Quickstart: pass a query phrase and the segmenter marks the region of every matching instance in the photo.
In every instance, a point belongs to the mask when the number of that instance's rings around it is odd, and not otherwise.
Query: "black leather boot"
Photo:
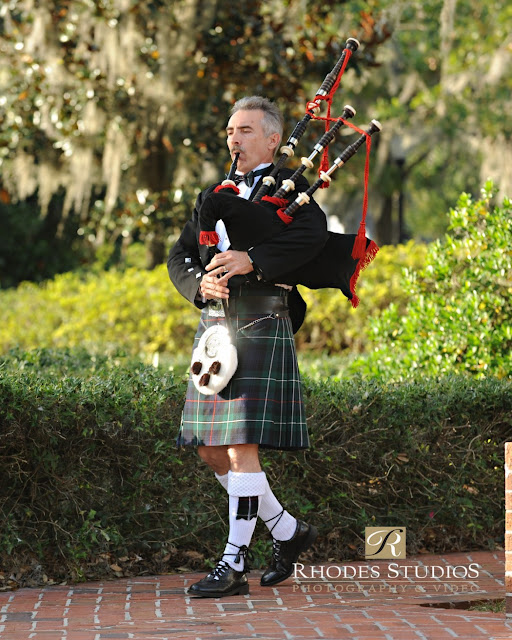
[[[297,561],[301,553],[307,550],[314,542],[318,535],[317,529],[313,526],[298,520],[296,530],[292,538],[286,541],[273,540],[272,561],[270,567],[266,569],[261,578],[260,586],[273,586],[285,580],[293,573],[294,565]]]
[[[206,597],[217,598],[236,595],[247,595],[249,592],[249,583],[246,575],[250,570],[247,564],[248,547],[244,545],[240,547],[234,562],[239,562],[242,557],[244,561],[244,567],[243,571],[237,571],[221,559],[211,573],[189,587],[187,594],[202,597]],[[236,555],[234,554],[223,554],[226,555]]]

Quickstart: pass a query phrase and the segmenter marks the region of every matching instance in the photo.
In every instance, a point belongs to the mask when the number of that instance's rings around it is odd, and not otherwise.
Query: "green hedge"
[[[95,357],[83,352],[51,352],[46,350],[5,356],[0,362],[0,573],[8,584],[38,584],[47,580],[66,580],[164,571],[183,566],[199,568],[219,557],[226,534],[227,498],[211,473],[191,451],[176,451],[174,443],[183,402],[184,382],[171,373],[133,362]],[[266,452],[264,467],[278,496],[291,512],[315,522],[321,534],[311,559],[340,561],[357,557],[365,526],[384,525],[408,527],[408,553],[494,548],[503,541],[503,445],[512,432],[512,382],[504,380],[450,377],[384,385],[359,379],[339,383],[304,380],[312,449],[296,453]],[[264,565],[270,554],[269,535],[259,523],[254,544],[257,564]]]

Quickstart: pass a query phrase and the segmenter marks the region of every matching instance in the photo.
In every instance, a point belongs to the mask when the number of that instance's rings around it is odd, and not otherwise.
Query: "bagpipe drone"
[[[380,123],[374,119],[364,131],[347,121],[355,115],[355,111],[350,105],[346,105],[340,118],[330,118],[332,99],[352,53],[358,49],[359,41],[349,37],[339,60],[320,86],[313,101],[308,103],[302,120],[296,125],[285,146],[280,149],[281,155],[270,174],[262,178],[262,184],[252,202],[238,197],[238,189],[233,179],[235,174],[238,158],[236,153],[226,180],[206,197],[199,212],[200,243],[213,247],[220,241],[214,227],[219,219],[223,219],[233,250],[245,251],[284,231],[304,204],[309,202],[312,195],[317,189],[329,186],[332,174],[352,157],[366,141],[366,162],[362,219],[357,234],[344,234],[329,232],[328,240],[320,253],[298,269],[279,277],[279,283],[294,285],[300,284],[312,289],[325,288],[338,288],[351,302],[353,307],[357,307],[359,300],[355,293],[356,284],[360,271],[372,261],[378,250],[377,245],[366,237],[367,190],[371,136],[382,129]],[[294,156],[294,150],[312,118],[325,121],[325,132],[318,141],[310,155],[301,159],[301,165],[289,179],[283,181],[278,191],[272,196],[267,195],[276,182],[275,178],[290,157]],[[361,134],[357,140],[345,148],[329,167],[327,147],[344,124]],[[319,153],[323,153],[318,178],[306,191],[301,191],[291,203],[288,196],[294,191],[296,181],[305,170],[313,167],[313,160]],[[327,117],[318,116],[321,101],[326,101],[328,106]]]

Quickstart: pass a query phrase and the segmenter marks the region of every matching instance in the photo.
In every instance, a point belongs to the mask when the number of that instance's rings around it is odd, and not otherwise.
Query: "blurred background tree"
[[[374,144],[370,202],[371,232],[379,243],[396,243],[410,237],[429,240],[440,236],[447,224],[445,213],[462,190],[476,194],[483,178],[491,175],[502,194],[511,191],[512,127],[503,114],[510,112],[512,39],[509,28],[512,9],[505,0],[492,0],[484,4],[476,0],[375,1],[248,0],[241,6],[222,0],[167,0],[140,2],[133,0],[9,0],[0,7],[0,48],[4,65],[0,70],[0,221],[3,231],[0,243],[0,279],[2,286],[13,286],[23,279],[40,280],[99,258],[106,267],[120,261],[134,242],[144,247],[146,267],[162,264],[173,238],[190,213],[197,191],[224,174],[228,161],[223,133],[230,104],[245,93],[263,93],[282,106],[290,130],[322,79],[340,55],[346,38],[355,35],[362,44],[351,62],[335,101],[335,114],[348,102],[359,111],[355,121],[360,125],[377,116],[385,127]],[[347,230],[353,231],[361,210],[363,152],[319,198],[328,215],[336,215]],[[334,144],[333,153],[348,139],[349,131]],[[309,139],[318,137],[321,127],[312,125]]]

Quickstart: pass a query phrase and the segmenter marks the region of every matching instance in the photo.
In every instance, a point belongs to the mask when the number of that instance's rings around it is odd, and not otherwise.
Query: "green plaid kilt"
[[[287,313],[280,313],[278,317],[264,317],[269,314],[243,312],[243,297],[237,301],[238,315],[231,320],[236,333],[236,342],[238,357],[238,368],[228,385],[219,394],[207,396],[199,393],[190,379],[188,385],[181,427],[177,440],[177,445],[202,445],[213,446],[235,444],[258,444],[263,448],[286,449],[303,449],[309,447],[306,419],[291,322]],[[225,323],[224,318],[211,317],[207,306],[203,311],[194,342],[194,349],[205,329],[218,322]],[[285,290],[273,287],[278,296],[286,297]],[[249,290],[243,295],[255,295]]]

